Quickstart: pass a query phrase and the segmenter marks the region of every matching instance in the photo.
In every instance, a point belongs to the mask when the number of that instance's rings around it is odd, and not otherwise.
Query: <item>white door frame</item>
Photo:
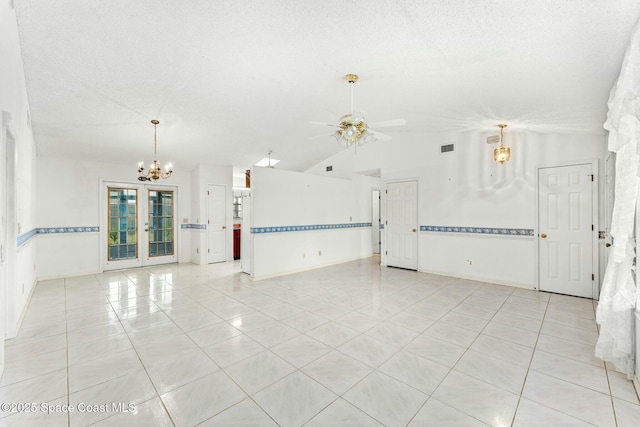
[[[100,179],[100,201],[99,205],[100,213],[99,217],[100,225],[100,248],[99,252],[100,260],[100,272],[122,268],[131,268],[147,266],[163,263],[173,263],[179,261],[180,241],[180,204],[178,203],[180,191],[179,185],[172,185],[168,183],[146,183],[123,180],[111,179]],[[107,199],[108,195],[106,191],[110,185],[120,188],[129,188],[138,190],[138,200],[147,200],[147,197],[142,198],[140,194],[152,190],[170,190],[174,191],[174,220],[173,224],[174,232],[174,255],[172,260],[166,260],[159,262],[155,262],[142,257],[148,254],[148,249],[144,250],[141,248],[148,243],[148,235],[139,234],[138,244],[139,246],[137,261],[128,266],[112,268],[108,266],[107,253],[108,242],[106,230],[108,230]],[[143,217],[143,213],[148,215],[148,207],[143,208],[139,204],[138,214],[139,222],[138,229],[144,227],[144,221],[139,220]]]
[[[381,225],[385,225],[383,231],[381,234],[381,266],[387,266],[387,240],[386,235],[387,229],[386,225],[387,217],[386,215],[387,211],[387,185],[395,183],[404,182],[415,181],[417,186],[416,195],[416,226],[418,230],[416,233],[417,245],[416,244],[417,271],[420,271],[420,262],[419,253],[420,249],[419,238],[419,216],[420,212],[419,205],[419,193],[420,185],[419,187],[420,179],[417,177],[406,177],[408,178],[403,178],[384,180],[382,184],[381,196],[384,195],[381,199],[380,213],[381,215]]]
[[[2,173],[0,177],[4,190],[0,203],[2,207],[4,221],[0,225],[2,229],[1,235],[2,253],[0,257],[0,375],[2,375],[5,364],[5,338],[9,335],[15,336],[16,331],[9,331],[10,309],[10,297],[14,293],[9,291],[9,285],[14,281],[14,271],[17,246],[15,191],[15,155],[17,150],[16,143],[16,134],[11,124],[12,117],[9,112],[3,111],[0,114],[0,162]],[[13,159],[8,159],[8,155],[13,155]],[[11,147],[8,146],[11,140]],[[10,160],[13,164],[9,165]]]
[[[589,159],[582,161],[570,161],[539,165],[535,167],[536,191],[535,228],[534,232],[536,244],[535,248],[536,252],[535,272],[536,282],[536,290],[540,290],[540,251],[539,208],[539,197],[540,191],[539,174],[541,169],[582,165],[588,164],[591,165],[593,177],[592,194],[592,212],[593,224],[595,229],[592,235],[592,269],[594,276],[592,283],[592,299],[598,299],[600,289],[599,254],[598,246],[599,222],[599,197],[598,199],[600,181],[599,176],[598,159]]]
[[[242,207],[243,211],[241,231],[241,271],[253,276],[253,246],[251,230],[252,218],[252,204],[251,193],[242,195]]]
[[[381,190],[377,188],[372,188],[372,249],[374,254],[380,254],[381,250],[381,232],[380,228],[381,220]],[[375,214],[377,210],[377,217]],[[375,197],[377,192],[377,198]]]

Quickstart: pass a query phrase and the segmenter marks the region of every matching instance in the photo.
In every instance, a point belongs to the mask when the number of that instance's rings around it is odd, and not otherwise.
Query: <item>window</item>
[[[109,199],[108,203],[109,215],[109,241],[108,260],[134,259],[137,258],[137,190],[133,189],[115,188],[109,188]]]
[[[173,191],[167,191],[149,190],[149,257],[160,256],[173,255],[174,251],[173,204],[174,200],[173,195]]]

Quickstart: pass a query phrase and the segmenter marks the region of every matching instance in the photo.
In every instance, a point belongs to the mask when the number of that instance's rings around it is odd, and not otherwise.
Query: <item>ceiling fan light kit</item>
[[[139,181],[156,181],[161,178],[165,179],[170,177],[173,171],[170,163],[165,166],[165,170],[162,169],[160,163],[157,159],[157,149],[156,132],[157,126],[160,122],[155,119],[150,121],[154,126],[154,159],[150,167],[148,172],[145,172],[144,163],[142,160],[138,164]]]
[[[358,81],[359,77],[355,74],[347,74],[345,78],[351,87],[351,108],[350,112],[340,117],[338,124],[311,122],[317,124],[321,124],[338,127],[337,129],[331,136],[339,143],[345,143],[347,149],[352,145],[356,146],[379,140],[391,140],[390,136],[372,130],[365,120],[365,113],[362,111],[354,111],[354,106],[353,85]],[[401,126],[407,122],[403,119],[397,119],[373,124],[374,127],[393,126]]]

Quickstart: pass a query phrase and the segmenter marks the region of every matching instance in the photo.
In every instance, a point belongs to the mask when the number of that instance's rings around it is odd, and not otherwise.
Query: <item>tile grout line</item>
[[[531,366],[536,353],[537,346],[541,333],[544,323],[551,299],[551,295],[547,300],[544,314],[541,320],[540,326],[529,362],[525,376],[518,398],[514,412],[514,414],[510,425],[514,424],[517,416],[520,403],[522,399],[524,390],[526,386],[527,381]],[[535,290],[539,293],[541,291]]]
[[[616,427],[618,426],[618,422],[616,410],[611,382],[609,376],[609,370],[606,361],[603,361],[603,364],[607,381],[607,385],[609,389],[609,393],[614,421]],[[592,306],[594,313],[594,319],[597,319],[597,307]],[[598,333],[598,337],[600,333],[600,325],[596,322],[596,326]]]
[[[65,344],[67,367],[66,365],[67,375],[67,379],[66,383],[67,387],[67,405],[70,405],[70,377],[69,354],[69,349],[68,326],[67,299],[67,280],[65,277],[64,282],[64,290],[65,298],[64,302],[65,306]],[[67,426],[71,427],[70,412],[67,412]]]

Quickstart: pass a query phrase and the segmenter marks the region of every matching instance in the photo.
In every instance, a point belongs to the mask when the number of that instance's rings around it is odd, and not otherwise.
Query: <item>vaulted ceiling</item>
[[[405,127],[383,130],[394,138],[410,138],[425,132],[486,129],[503,120],[530,132],[603,133],[608,94],[619,72],[631,31],[640,14],[638,0],[593,1],[579,0],[322,0],[201,0],[179,1],[159,0],[59,1],[15,0],[37,155],[126,163],[134,165],[139,160],[151,161],[153,134],[151,119],[158,119],[158,149],[161,162],[173,161],[176,169],[189,170],[199,161],[245,169],[272,151],[283,169],[304,170],[343,149],[328,135],[332,129],[312,124],[308,121],[335,122],[350,109],[350,89],[343,76],[349,72],[361,76],[354,88],[356,108],[367,111],[367,121],[406,118]],[[326,132],[326,137],[308,139]]]

